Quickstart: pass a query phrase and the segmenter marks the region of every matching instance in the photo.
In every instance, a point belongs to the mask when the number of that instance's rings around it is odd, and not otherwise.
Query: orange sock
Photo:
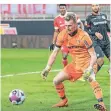
[[[62,59],[62,64],[63,62],[64,67],[68,64],[68,60],[66,59]]]
[[[100,87],[99,83],[96,81],[94,81],[90,83],[91,86],[94,92],[95,96],[99,103],[103,102],[103,100],[102,89]]]
[[[63,83],[59,83],[61,84],[55,86],[56,88],[56,90],[58,94],[61,99],[65,99],[66,98],[65,93],[64,87]]]

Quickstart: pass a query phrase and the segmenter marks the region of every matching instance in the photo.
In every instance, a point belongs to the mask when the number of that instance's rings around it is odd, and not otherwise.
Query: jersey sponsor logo
[[[94,22],[94,25],[105,24],[108,22],[106,21],[103,21],[99,22]]]
[[[74,48],[86,48],[83,46],[78,46],[74,45],[73,46],[69,46],[67,47],[71,49]]]

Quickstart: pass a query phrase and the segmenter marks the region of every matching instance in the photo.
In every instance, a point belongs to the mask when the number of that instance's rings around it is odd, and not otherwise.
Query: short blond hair
[[[74,23],[77,23],[76,14],[72,12],[68,12],[66,16],[65,15],[65,20],[68,21],[73,20]]]

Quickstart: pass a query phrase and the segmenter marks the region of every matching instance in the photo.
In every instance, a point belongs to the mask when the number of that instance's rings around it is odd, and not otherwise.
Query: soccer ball
[[[11,91],[9,95],[9,99],[12,104],[17,105],[22,104],[23,103],[25,99],[25,95],[23,91],[19,89],[15,89]]]

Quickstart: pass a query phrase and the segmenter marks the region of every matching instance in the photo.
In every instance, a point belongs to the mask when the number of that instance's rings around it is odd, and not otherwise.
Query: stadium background
[[[4,4],[0,5],[1,11],[1,23],[4,24],[9,24],[10,27],[12,28],[12,27],[16,28],[17,34],[13,33],[13,31],[7,31],[7,33],[1,35],[1,47],[4,48],[10,48],[14,47],[21,48],[48,48],[49,44],[51,44],[53,32],[54,31],[53,24],[53,20],[55,16],[59,13],[57,4],[26,4],[28,5],[22,4],[14,4],[12,5],[8,4],[2,5]],[[84,21],[87,15],[91,13],[91,4],[67,4],[67,10],[75,12],[81,19],[84,23]],[[110,20],[110,5],[108,4],[100,4],[101,8],[100,11],[104,13],[108,16],[108,20]]]
[[[96,111],[93,106],[97,102],[95,98],[89,85],[87,82],[77,81],[75,83],[71,83],[68,81],[64,81],[67,96],[69,100],[69,107],[56,109],[52,109],[51,106],[56,103],[59,99],[52,82],[55,76],[59,70],[63,68],[61,61],[61,54],[60,52],[52,68],[46,81],[43,81],[40,75],[41,72],[45,66],[48,58],[51,52],[48,49],[49,46],[52,40],[52,35],[54,30],[53,27],[53,19],[58,13],[57,4],[48,5],[42,4],[17,5],[13,5],[13,7],[9,4],[0,4],[1,18],[1,24],[0,28],[1,38],[1,48],[2,46],[1,53],[1,105],[0,107],[1,111]],[[105,62],[102,68],[97,75],[96,78],[100,84],[103,90],[104,97],[104,101],[106,105],[108,111],[110,111],[110,77],[108,71],[109,66],[109,62],[105,57]],[[15,89],[17,88],[23,90],[26,96],[26,99],[23,105],[19,105],[15,106],[10,103],[8,96],[11,90]],[[68,4],[68,11],[73,11],[78,14],[83,22],[88,14],[91,13],[91,9],[90,4],[84,5],[76,4]],[[101,7],[101,12],[106,13],[110,21],[110,5],[102,4]],[[3,32],[1,26],[5,28]],[[68,55],[68,61],[70,62],[70,58]]]

